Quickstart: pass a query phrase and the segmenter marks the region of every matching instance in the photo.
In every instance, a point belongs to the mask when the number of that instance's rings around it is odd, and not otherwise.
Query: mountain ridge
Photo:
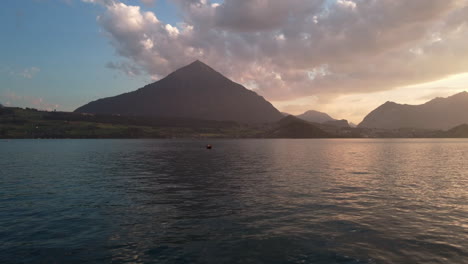
[[[105,114],[115,114],[135,116],[145,116],[178,117],[222,121],[234,121],[244,123],[257,123],[274,122],[280,120],[283,116],[272,104],[256,93],[247,89],[243,86],[230,80],[203,62],[196,60],[190,64],[180,68],[158,81],[131,92],[126,93],[111,97],[99,99],[77,108],[74,112]]]
[[[291,115],[290,115],[283,118],[275,124],[275,127],[263,135],[267,138],[330,138],[335,136],[325,131],[319,127],[319,124],[314,124]]]
[[[346,127],[350,127],[350,125],[347,120],[344,119],[340,120],[332,118],[331,116],[326,113],[314,110],[309,110],[301,114],[296,116],[296,117],[305,121],[322,124],[339,127],[346,128]]]
[[[425,103],[418,105],[400,104],[388,101],[370,112],[358,126],[362,128],[396,129],[403,128],[434,129],[447,130],[464,123],[468,123],[468,93],[465,91],[445,98],[439,97],[433,99]]]
[[[296,117],[309,122],[323,123],[329,121],[337,121],[329,115],[323,112],[318,111],[314,110],[309,110],[301,114],[296,116]]]

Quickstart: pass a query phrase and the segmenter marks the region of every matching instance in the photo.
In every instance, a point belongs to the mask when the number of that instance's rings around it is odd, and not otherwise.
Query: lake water
[[[0,263],[319,263],[468,263],[468,140],[422,139],[418,140],[340,139],[336,140],[19,140],[0,140]],[[209,143],[215,147],[207,151],[204,146]]]

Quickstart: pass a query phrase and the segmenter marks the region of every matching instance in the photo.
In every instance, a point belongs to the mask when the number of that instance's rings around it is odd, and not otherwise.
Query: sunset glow
[[[297,0],[291,1],[269,0],[227,0],[223,1],[193,0],[126,1],[122,0],[55,0],[9,1],[1,12],[1,29],[10,35],[0,53],[5,57],[0,66],[0,102],[7,105],[30,106],[43,109],[57,108],[69,111],[90,100],[133,90],[164,77],[171,72],[197,59],[201,60],[226,76],[263,96],[282,111],[297,114],[312,109],[326,112],[338,119],[344,118],[356,123],[375,107],[388,100],[404,103],[423,103],[435,96],[446,96],[464,90],[468,73],[468,0],[416,0],[411,2],[391,0],[380,1],[364,0]],[[66,52],[67,60],[57,59]]]

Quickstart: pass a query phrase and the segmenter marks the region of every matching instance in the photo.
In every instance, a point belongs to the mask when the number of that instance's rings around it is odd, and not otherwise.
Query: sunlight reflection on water
[[[0,263],[7,263],[80,263],[84,262],[143,263],[154,262],[163,263],[468,263],[467,241],[468,197],[468,140],[349,140],[335,139],[331,140],[171,140],[16,140],[0,143],[0,200]],[[205,149],[207,142],[215,146],[210,152]]]

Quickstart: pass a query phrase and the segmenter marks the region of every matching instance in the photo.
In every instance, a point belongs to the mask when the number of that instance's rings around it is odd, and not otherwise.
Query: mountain
[[[445,98],[436,98],[422,105],[404,105],[391,102],[387,102],[376,109],[366,116],[363,121],[359,124],[359,127],[370,128],[390,129],[407,128],[446,130],[461,124],[468,123],[468,92],[464,92]]]
[[[347,120],[338,120],[333,118],[327,114],[325,113],[313,110],[309,110],[309,111],[297,116],[296,117],[309,122],[318,123],[330,126],[334,126],[336,127],[343,128],[350,127]]]
[[[452,138],[468,138],[468,124],[463,124],[449,130],[445,132],[444,131],[443,137]]]
[[[197,60],[189,65],[179,69],[159,81],[148,85],[138,90],[112,97],[97,100],[78,108],[74,112],[102,114],[115,114],[131,116],[150,116],[200,119],[222,121],[234,121],[244,123],[255,123],[276,122],[283,117],[280,112],[261,96],[228,79],[221,74],[205,64]]]
[[[313,110],[310,110],[300,115],[295,116],[303,120],[310,122],[323,123],[329,121],[335,121],[335,119],[325,113]]]
[[[344,120],[339,120],[327,121],[322,124],[327,125],[338,127],[341,128],[347,128],[351,127],[347,120],[346,120],[342,119]]]
[[[308,122],[298,118],[290,115],[290,116],[285,117],[276,123],[275,127],[268,131],[264,136],[268,138],[329,138],[333,136],[326,132],[317,126]]]

